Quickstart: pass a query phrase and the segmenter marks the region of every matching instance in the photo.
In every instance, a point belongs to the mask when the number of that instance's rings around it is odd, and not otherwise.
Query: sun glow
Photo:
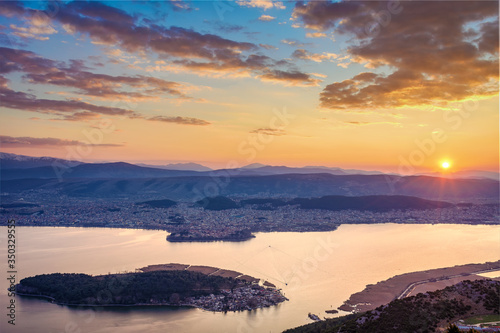
[[[441,164],[441,167],[444,169],[449,169],[451,165],[451,163],[447,161],[443,161]]]

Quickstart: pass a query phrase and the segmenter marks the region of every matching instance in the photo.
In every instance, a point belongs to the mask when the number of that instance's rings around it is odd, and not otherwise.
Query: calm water
[[[17,228],[18,278],[44,273],[61,272],[78,272],[91,274],[130,271],[147,265],[172,262],[207,265],[236,270],[243,273],[266,279],[280,287],[290,300],[275,307],[248,312],[230,313],[214,313],[196,309],[162,308],[107,310],[79,310],[28,298],[16,298],[16,327],[7,324],[6,307],[8,300],[6,293],[6,258],[2,259],[2,277],[0,285],[0,305],[2,309],[0,327],[0,332],[41,332],[45,333],[82,332],[280,332],[285,329],[310,322],[307,315],[310,311],[323,317],[328,316],[324,311],[341,305],[353,293],[361,290],[367,285],[401,273],[462,264],[500,260],[500,226],[378,224],[374,225],[344,225],[334,232],[300,233],[260,233],[252,240],[240,243],[169,243],[165,241],[166,232],[119,229],[45,228]],[[6,227],[0,227],[0,253],[6,253]]]

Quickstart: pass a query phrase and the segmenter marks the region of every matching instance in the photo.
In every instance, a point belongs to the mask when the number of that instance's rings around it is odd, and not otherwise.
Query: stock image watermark
[[[12,325],[16,325],[16,293],[17,273],[16,250],[16,221],[13,219],[9,219],[7,222],[7,268],[6,272],[8,284],[8,295],[9,301],[7,307],[6,306],[7,311],[6,315],[8,324]]]

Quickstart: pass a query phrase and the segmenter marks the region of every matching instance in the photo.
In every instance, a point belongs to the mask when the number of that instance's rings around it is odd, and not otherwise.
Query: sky
[[[261,0],[214,1],[180,1],[116,1],[0,1],[0,151],[31,156],[49,156],[89,162],[106,161],[158,164],[194,162],[215,168],[232,168],[254,163],[295,166],[325,166],[398,172],[405,174],[441,170],[443,162],[449,163],[449,170],[499,170],[499,6],[498,1],[334,1],[284,2]]]

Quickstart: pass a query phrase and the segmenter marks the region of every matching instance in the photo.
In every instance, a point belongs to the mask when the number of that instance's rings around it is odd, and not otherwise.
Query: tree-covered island
[[[93,276],[85,274],[65,274],[59,273],[39,275],[22,279],[16,287],[17,294],[24,296],[35,296],[49,298],[51,302],[64,305],[87,306],[180,306],[195,307],[211,311],[232,311],[249,310],[272,306],[287,300],[276,288],[265,287],[239,279],[228,277],[214,276],[186,270],[173,270],[171,271],[154,271]]]

